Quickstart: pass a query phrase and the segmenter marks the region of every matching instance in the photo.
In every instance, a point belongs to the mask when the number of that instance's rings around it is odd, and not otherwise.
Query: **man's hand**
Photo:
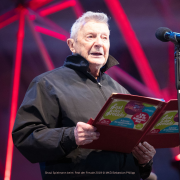
[[[132,151],[133,156],[137,159],[139,164],[145,164],[149,162],[153,157],[155,155],[156,151],[153,146],[152,146],[146,142],[142,142],[144,143],[138,143],[140,144],[136,146]]]
[[[91,143],[92,141],[98,139],[100,135],[100,133],[94,131],[98,130],[97,129],[97,128],[91,125],[87,124],[83,122],[78,122],[74,130],[74,133],[77,146],[78,145],[83,145]]]

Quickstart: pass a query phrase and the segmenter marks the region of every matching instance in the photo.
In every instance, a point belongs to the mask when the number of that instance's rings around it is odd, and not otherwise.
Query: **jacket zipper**
[[[97,82],[99,88],[101,93],[103,96],[105,100],[106,102],[107,100],[107,99],[101,87],[103,86],[99,83],[101,82]]]
[[[107,99],[101,87],[102,87],[101,83],[96,80],[98,86],[102,95],[105,100],[106,103]],[[94,78],[95,79],[93,75],[89,72],[88,72],[90,76]]]

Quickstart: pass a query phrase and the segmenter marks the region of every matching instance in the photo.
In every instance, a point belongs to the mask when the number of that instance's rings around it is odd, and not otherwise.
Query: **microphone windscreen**
[[[172,32],[169,28],[163,27],[159,27],[161,28],[158,28],[155,34],[156,38],[164,42],[168,42],[170,40],[165,39],[164,35],[165,35],[166,32]]]

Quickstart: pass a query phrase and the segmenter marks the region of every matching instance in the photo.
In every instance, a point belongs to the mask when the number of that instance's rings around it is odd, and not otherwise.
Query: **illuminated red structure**
[[[78,0],[66,0],[54,3],[53,5],[52,0],[31,0],[24,6],[20,5],[16,8],[0,16],[0,29],[14,22],[15,21],[19,21],[19,25],[17,37],[17,45],[15,59],[12,94],[9,127],[7,149],[5,171],[4,176],[4,180],[11,180],[11,173],[13,153],[13,145],[11,135],[16,113],[17,112],[18,96],[20,81],[21,63],[23,48],[23,43],[25,28],[25,22],[27,22],[36,42],[45,65],[48,70],[52,70],[55,67],[45,46],[41,37],[41,34],[44,34],[60,40],[65,41],[69,37],[69,33],[52,21],[44,16],[49,15],[67,8],[73,8],[76,18],[82,15],[84,11],[81,5]],[[107,72],[116,79],[123,78],[124,81],[130,85],[130,86],[146,96],[151,96],[159,98],[163,98],[167,100],[171,98],[175,94],[167,93],[168,88],[166,90],[166,95],[162,94],[165,93],[159,87],[158,83],[150,66],[147,58],[126,15],[119,1],[117,0],[104,0],[105,3],[112,15],[125,41],[138,70],[145,85],[139,82],[123,71],[116,66],[113,71]],[[51,29],[41,26],[33,22],[37,19],[46,22],[51,28]],[[174,71],[172,63],[172,56],[168,59],[170,59],[170,70],[169,74],[173,74],[172,71]],[[170,82],[174,81],[174,79],[171,75],[169,81]],[[172,54],[172,47],[169,48],[170,54]],[[0,172],[4,169],[0,167]]]

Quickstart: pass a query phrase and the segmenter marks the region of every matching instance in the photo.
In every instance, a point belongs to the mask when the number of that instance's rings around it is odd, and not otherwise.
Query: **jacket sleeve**
[[[34,80],[33,81],[28,89],[24,99],[17,113],[17,114],[12,134],[14,144],[21,153],[32,163],[56,160],[60,159],[64,157],[73,150],[77,148],[74,135],[74,127],[62,127],[59,125],[61,122],[61,111],[60,106],[57,100],[57,98],[52,91],[53,91],[50,87],[47,91],[38,81]],[[59,127],[61,128],[54,128]]]
[[[150,161],[150,162],[143,167],[141,166],[139,166],[139,170],[141,178],[144,180],[148,178],[152,170],[153,159],[151,160]]]

